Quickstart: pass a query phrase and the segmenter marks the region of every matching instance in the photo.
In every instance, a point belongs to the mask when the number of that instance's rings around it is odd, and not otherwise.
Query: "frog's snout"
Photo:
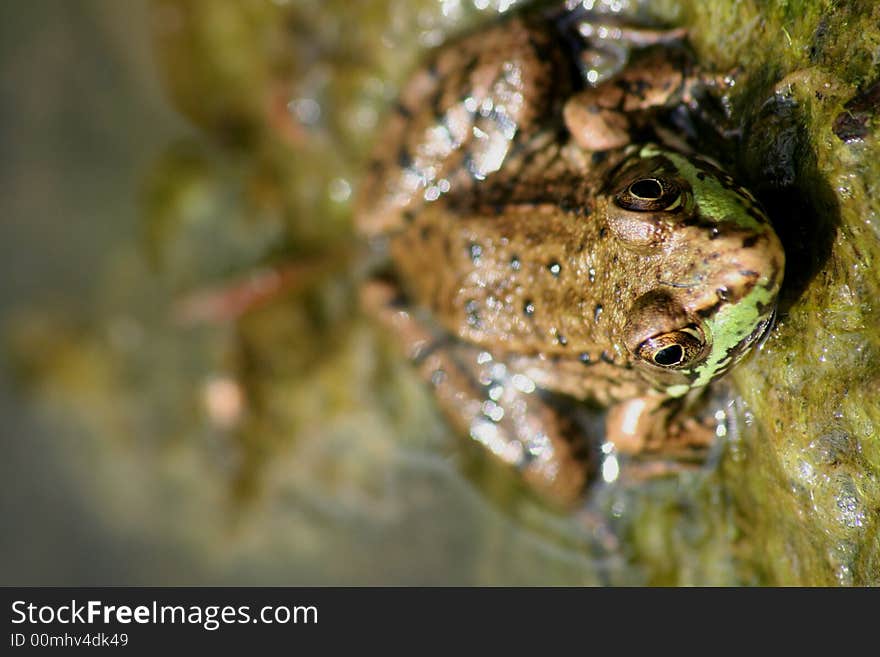
[[[782,246],[774,231],[769,227],[765,231],[749,235],[732,235],[721,247],[728,256],[720,260],[704,272],[706,284],[702,287],[705,294],[716,298],[701,299],[697,302],[701,307],[714,309],[712,314],[716,314],[723,305],[737,306],[748,314],[754,313],[755,323],[772,314],[783,278],[785,261]]]

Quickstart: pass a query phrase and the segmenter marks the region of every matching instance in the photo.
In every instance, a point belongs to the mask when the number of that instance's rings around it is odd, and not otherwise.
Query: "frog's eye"
[[[679,204],[682,190],[681,186],[671,179],[662,177],[644,177],[634,180],[615,196],[615,201],[618,206],[627,210],[639,212],[653,212],[674,209]]]
[[[704,348],[704,341],[699,331],[691,326],[681,330],[665,333],[651,338],[645,341],[636,348],[636,355],[641,359],[659,367],[674,369],[683,368],[693,363],[702,353]]]

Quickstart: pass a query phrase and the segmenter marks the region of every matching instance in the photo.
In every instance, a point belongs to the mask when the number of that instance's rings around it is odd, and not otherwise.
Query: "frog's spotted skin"
[[[423,314],[371,304],[404,338],[452,421],[503,459],[520,467],[532,482],[560,497],[572,496],[584,483],[583,449],[576,447],[571,426],[535,395],[543,389],[611,406],[606,437],[624,451],[663,450],[669,436],[681,436],[683,402],[670,402],[708,385],[744,356],[770,325],[785,261],[779,241],[754,197],[711,163],[656,143],[590,150],[591,134],[603,145],[621,138],[615,127],[644,126],[660,107],[678,104],[691,85],[692,70],[683,71],[680,50],[666,62],[656,50],[624,71],[622,87],[613,79],[584,93],[552,22],[516,18],[439,50],[405,88],[378,146],[377,156],[359,201],[358,223],[365,236],[385,235],[403,297]],[[621,99],[616,106],[633,108],[618,122],[613,103],[604,100],[604,88],[613,99],[625,92],[641,94],[639,103]],[[596,102],[600,111],[571,106],[583,102]],[[502,377],[493,383],[487,363]]]
[[[551,360],[543,385],[607,403],[633,395],[633,384],[653,387],[675,397],[710,381],[747,350],[754,330],[771,315],[782,263],[774,258],[779,243],[754,201],[726,182],[715,167],[654,147],[609,159],[598,165],[583,159],[576,147],[553,144],[546,155],[532,155],[535,171],[515,168],[498,176],[496,183],[427,207],[392,240],[391,251],[406,290],[431,310],[435,319],[463,339],[499,354],[542,356]],[[689,189],[677,212],[651,215],[658,243],[636,249],[618,238],[603,218],[618,188],[605,193],[588,182],[622,175],[625,182],[634,176],[677,176]],[[645,338],[694,324],[705,333],[711,349],[690,367],[669,371],[638,361],[632,353]],[[717,218],[703,213],[705,207],[735,209],[746,217],[727,212]],[[574,360],[580,368],[568,376],[559,364]],[[647,318],[637,319],[633,309],[647,303]],[[604,365],[613,365],[611,374],[600,373]],[[643,338],[633,342],[630,333]]]

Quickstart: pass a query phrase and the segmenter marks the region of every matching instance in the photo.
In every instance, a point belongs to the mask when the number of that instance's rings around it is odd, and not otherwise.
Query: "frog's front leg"
[[[683,48],[657,46],[635,52],[628,66],[616,76],[596,86],[584,89],[567,100],[563,112],[566,126],[579,146],[589,151],[599,151],[620,148],[632,142],[634,134],[650,121],[651,115],[660,109],[669,108],[682,103],[691,104],[697,87],[714,86],[718,81],[717,76],[706,75],[694,68]]]
[[[525,480],[538,494],[552,502],[565,505],[575,502],[584,490],[597,463],[580,428],[567,414],[559,412],[528,376],[513,370],[481,348],[460,342],[445,334],[439,335],[413,314],[395,286],[387,282],[373,281],[366,285],[362,293],[362,307],[398,336],[409,358],[413,360],[422,376],[432,387],[440,408],[453,427],[485,446],[492,454],[521,472]]]
[[[606,438],[624,458],[626,475],[632,479],[636,479],[677,472],[701,465],[716,437],[714,418],[702,416],[700,412],[702,391],[696,391],[693,396],[682,398],[671,398],[660,395],[648,395],[627,400],[610,407],[606,420]]]

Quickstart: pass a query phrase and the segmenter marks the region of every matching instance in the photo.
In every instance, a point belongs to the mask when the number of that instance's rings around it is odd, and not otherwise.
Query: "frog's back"
[[[604,272],[616,251],[603,237],[602,225],[595,214],[596,180],[601,180],[605,166],[594,166],[585,154],[554,137],[540,149],[513,154],[505,164],[505,170],[463,196],[452,192],[445,200],[427,206],[390,240],[391,253],[404,290],[418,305],[429,308],[434,318],[448,330],[469,342],[520,353],[546,353],[576,357],[575,349],[594,349],[607,342],[605,322],[583,321],[585,316],[600,318],[602,298],[615,293],[609,288],[614,278],[590,274],[591,267]]]

